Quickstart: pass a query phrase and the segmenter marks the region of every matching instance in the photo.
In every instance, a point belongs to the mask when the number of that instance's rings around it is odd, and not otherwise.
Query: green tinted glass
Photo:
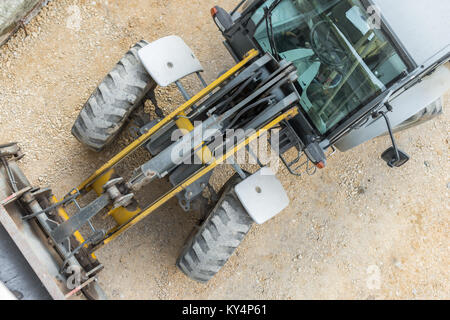
[[[369,99],[385,89],[386,85],[399,76],[407,67],[391,43],[380,28],[370,26],[371,17],[359,0],[283,0],[272,12],[272,33],[276,51],[281,57],[294,63],[298,70],[298,83],[303,90],[301,104],[319,131],[323,134],[360,107]],[[272,52],[262,6],[252,18],[255,23],[260,23],[255,34],[255,38],[265,52]],[[274,0],[268,0],[264,6],[269,6]]]

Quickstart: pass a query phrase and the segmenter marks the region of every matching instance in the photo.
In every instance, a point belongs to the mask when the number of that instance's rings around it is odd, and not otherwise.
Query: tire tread
[[[248,233],[253,223],[253,222],[234,193],[234,186],[240,179],[235,179],[234,183],[230,183],[225,187],[221,197],[207,219],[193,236],[188,240],[177,261],[177,267],[190,278],[199,282],[207,282],[222,268]]]
[[[127,119],[146,94],[154,84],[150,76],[145,70],[138,57],[138,51],[148,44],[145,40],[141,40],[131,48],[102,81],[88,100],[83,107],[72,128],[72,134],[82,143],[95,151],[100,151],[113,141],[123,127]]]

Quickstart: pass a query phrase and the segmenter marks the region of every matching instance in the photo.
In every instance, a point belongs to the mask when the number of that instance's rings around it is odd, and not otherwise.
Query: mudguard
[[[289,205],[289,199],[281,183],[269,167],[263,167],[254,174],[248,177],[235,186],[235,192],[239,200],[251,218],[258,224],[262,224],[269,220],[278,214]]]
[[[176,36],[168,36],[157,40],[147,45],[143,48],[139,50],[138,54],[141,61],[147,71],[159,86],[165,87],[191,74],[203,71],[203,67],[192,51],[180,37]]]

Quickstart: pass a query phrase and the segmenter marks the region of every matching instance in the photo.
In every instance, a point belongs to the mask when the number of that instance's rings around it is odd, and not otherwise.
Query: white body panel
[[[384,19],[393,33],[412,59],[417,65],[417,69],[410,73],[418,75],[423,71],[438,61],[447,59],[450,51],[450,0],[431,0],[427,1],[417,0],[371,0],[379,8]],[[450,67],[448,62],[439,67],[432,75],[424,78],[422,82],[418,83],[406,91],[402,91],[391,97],[389,101],[394,111],[387,114],[394,128],[436,101],[450,89]],[[338,141],[335,145],[340,151],[346,151],[378,136],[385,134],[387,130],[385,121],[381,118],[375,121],[371,120],[361,128],[353,130]]]
[[[258,171],[235,186],[235,192],[243,206],[251,218],[258,224],[262,224],[274,217],[289,205],[289,199],[283,187],[271,169],[267,167],[263,167]]]
[[[425,78],[419,83],[395,97],[390,102],[394,111],[387,114],[393,127],[397,126],[407,119],[411,117],[438,99],[450,89],[450,66],[448,62],[447,64],[441,66],[431,75]],[[341,151],[346,151],[373,138],[382,135],[387,132],[386,123],[381,117],[375,121],[371,121],[361,128],[353,130],[334,145]]]
[[[138,53],[140,59],[147,71],[159,86],[165,87],[193,73],[203,71],[203,68],[198,60],[192,51],[180,37],[176,36],[168,36],[157,40],[149,44],[140,50]]]
[[[437,55],[444,52],[449,52],[450,48],[450,0],[374,0],[373,1],[380,9],[382,15],[394,33],[414,60],[419,66],[425,63]]]

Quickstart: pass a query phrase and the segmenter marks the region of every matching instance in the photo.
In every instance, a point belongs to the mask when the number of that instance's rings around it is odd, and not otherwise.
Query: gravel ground
[[[398,142],[413,158],[402,169],[390,170],[378,157],[389,144],[388,137],[378,138],[347,153],[338,153],[330,160],[327,168],[313,176],[300,179],[289,175],[283,167],[277,174],[290,195],[291,204],[284,212],[264,225],[255,227],[221,272],[206,285],[195,283],[184,276],[174,265],[181,247],[197,221],[198,215],[183,213],[173,201],[97,253],[106,268],[100,275],[100,283],[112,299],[393,299],[450,299],[449,272],[449,114],[447,109],[441,117],[418,128],[398,134]],[[179,34],[193,49],[206,69],[205,76],[210,82],[221,71],[234,64],[221,43],[222,39],[210,17],[209,8],[216,4],[230,10],[237,1],[211,0],[173,1],[154,0],[106,1],[58,0],[50,3],[28,26],[28,37],[22,30],[0,49],[0,143],[18,140],[27,156],[20,165],[33,184],[44,186],[51,185],[58,196],[64,195],[130,140],[123,134],[117,145],[98,155],[86,150],[70,135],[70,129],[80,109],[98,83],[133,43],[143,38],[149,41],[171,34]],[[173,109],[183,98],[171,87],[157,92],[165,110]],[[214,175],[215,184],[219,185],[231,171],[225,167]],[[163,183],[150,187],[148,194],[156,193]],[[189,81],[188,86],[192,91],[197,87]],[[450,102],[448,94],[445,99],[446,108]],[[140,159],[138,155],[129,165]]]

